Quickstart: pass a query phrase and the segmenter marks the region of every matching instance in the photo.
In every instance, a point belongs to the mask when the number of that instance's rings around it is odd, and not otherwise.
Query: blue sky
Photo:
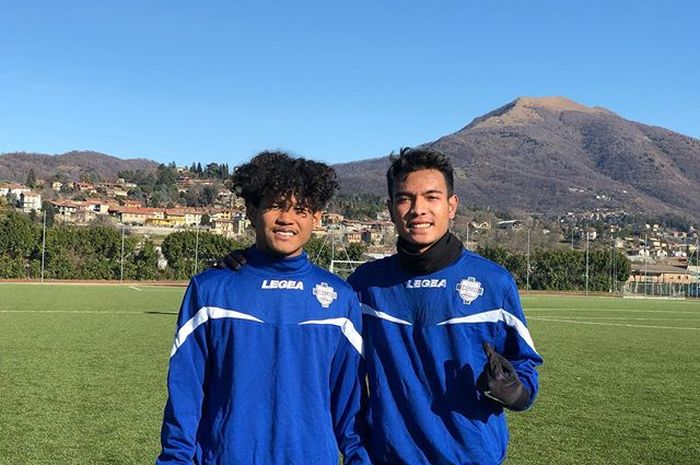
[[[260,150],[280,148],[333,163],[381,156],[400,147],[427,142],[465,126],[471,119],[521,96],[563,95],[586,105],[601,105],[627,118],[665,127],[700,139],[700,3],[648,1],[377,1],[149,1],[0,1],[0,152],[27,151],[56,154],[75,149],[91,149],[123,158],[143,157],[181,164],[216,161],[238,164]]]

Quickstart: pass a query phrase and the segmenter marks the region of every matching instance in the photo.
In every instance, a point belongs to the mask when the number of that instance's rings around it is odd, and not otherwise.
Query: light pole
[[[121,247],[120,268],[120,282],[123,282],[124,266],[124,255],[125,235],[124,226],[122,223],[121,234]]]
[[[45,254],[46,232],[46,212],[44,209],[43,216],[43,221],[42,244],[42,248],[41,271],[41,282],[43,283],[44,282],[45,260]]]
[[[585,257],[586,257],[585,279],[585,291],[586,295],[588,294],[589,286],[589,233],[590,232],[586,231],[586,253]]]
[[[198,253],[199,233],[199,225],[197,225],[196,228],[196,236],[195,253],[194,274],[196,275],[198,271]]]
[[[527,234],[527,245],[526,266],[526,289],[528,292],[530,287],[529,285],[530,263],[530,233],[531,231],[528,227]]]

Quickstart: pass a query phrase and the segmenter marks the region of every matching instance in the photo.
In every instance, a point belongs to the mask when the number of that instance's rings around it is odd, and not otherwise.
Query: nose
[[[278,215],[276,219],[276,223],[281,224],[291,224],[292,222],[292,214],[293,212],[291,208],[284,208],[280,210]]]
[[[427,203],[421,196],[417,196],[412,203],[410,213],[414,216],[420,216],[426,213],[427,209]]]

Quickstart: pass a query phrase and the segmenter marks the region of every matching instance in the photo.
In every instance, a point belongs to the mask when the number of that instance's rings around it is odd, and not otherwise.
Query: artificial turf
[[[0,464],[151,464],[158,452],[168,357],[183,288],[113,286],[0,284]],[[618,298],[539,296],[525,296],[523,302],[535,343],[546,362],[541,368],[541,393],[532,411],[508,415],[512,429],[508,464],[700,464],[700,350],[700,301],[627,300]]]

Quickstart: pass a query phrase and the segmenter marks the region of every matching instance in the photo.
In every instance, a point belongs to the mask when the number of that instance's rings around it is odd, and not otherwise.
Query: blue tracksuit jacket
[[[368,464],[367,454],[360,442],[360,429],[356,419],[362,391],[358,373],[362,349],[360,305],[352,289],[337,277],[311,264],[306,255],[279,260],[252,247],[247,254],[248,264],[240,272],[212,269],[195,276],[190,282],[180,311],[167,380],[169,397],[165,409],[161,438],[162,450],[156,465],[195,464],[246,465],[329,465],[338,463],[338,449],[342,451],[347,465]]]
[[[375,465],[495,465],[504,461],[508,440],[508,431],[503,408],[476,390],[476,383],[487,362],[481,344],[486,341],[512,362],[521,380],[531,393],[530,405],[538,392],[537,365],[542,363],[528,331],[514,281],[505,269],[469,251],[463,251],[460,258],[449,266],[425,276],[411,276],[401,269],[396,255],[362,265],[348,280],[359,294],[363,307],[363,330],[369,386],[369,407],[367,413],[370,431],[366,446]]]

